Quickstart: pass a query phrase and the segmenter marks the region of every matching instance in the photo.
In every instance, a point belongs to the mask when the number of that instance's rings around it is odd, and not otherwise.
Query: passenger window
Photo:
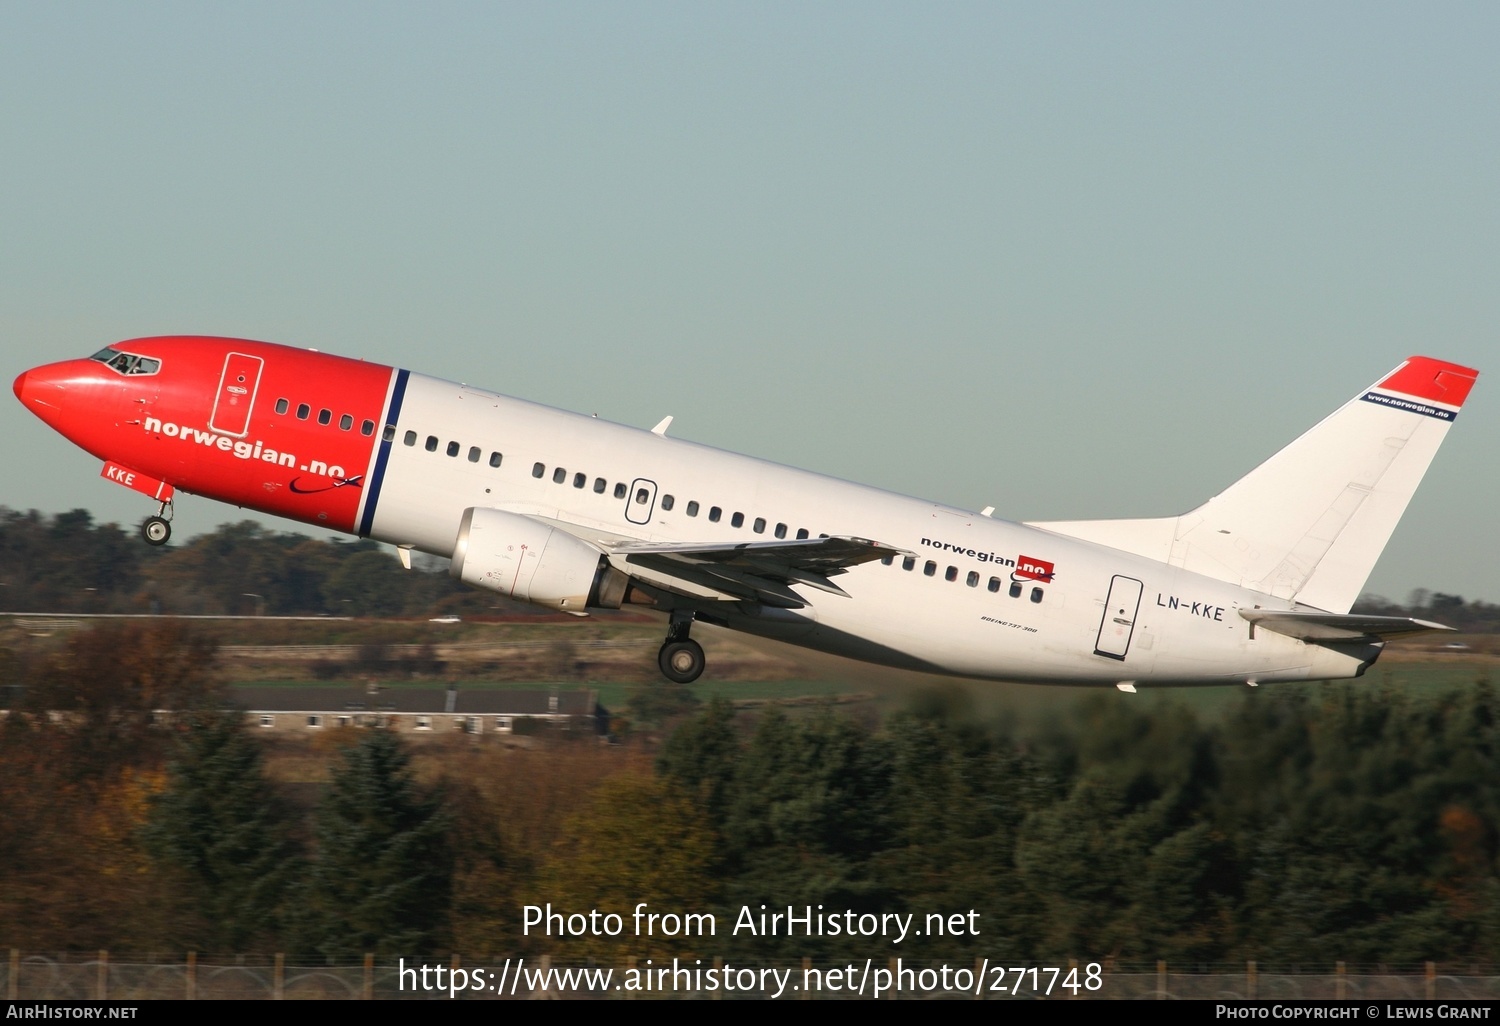
[[[732,515],[731,522],[732,527],[739,528],[743,526],[744,520],[744,516],[742,512],[736,512]]]
[[[304,420],[308,419],[310,412],[310,406],[304,403],[299,405],[297,408],[296,415],[297,419]]]
[[[369,436],[373,435],[375,426],[374,421],[366,419],[361,423],[361,434],[365,436]]]
[[[491,468],[497,468],[501,466],[502,462],[502,454],[497,451],[491,452],[488,463]]]
[[[912,571],[915,566],[916,560],[914,556],[907,556],[903,558],[902,565],[902,569],[906,571]]]
[[[708,517],[709,521],[716,523],[721,519],[722,512],[720,508],[716,506],[710,508]]]
[[[331,423],[332,417],[332,413],[330,409],[320,409],[317,420],[320,425],[326,426]]]
[[[937,564],[933,561],[927,561],[924,565],[923,574],[930,577],[935,575],[937,567]]]
[[[1022,593],[1022,585],[1018,582],[1012,582],[1008,591],[1010,598],[1019,598]]]
[[[437,450],[439,439],[435,436],[428,436],[424,445],[427,452],[434,452]]]
[[[809,537],[809,533],[807,529],[799,529],[796,533],[796,539],[801,540],[807,539]]]
[[[972,588],[978,585],[980,578],[979,572],[970,571],[967,576],[966,580],[967,586]]]
[[[958,576],[958,568],[954,566],[949,566],[945,573],[945,580],[949,582],[956,581]]]
[[[339,425],[340,429],[347,431],[352,429],[354,421],[352,415],[345,414],[340,417]]]
[[[603,494],[607,487],[606,479],[600,477],[595,479],[593,487],[594,494]]]
[[[661,509],[664,511],[668,511],[672,510],[675,503],[674,496],[668,494],[661,497]]]
[[[990,577],[988,584],[988,590],[992,593],[998,593],[1001,587],[1001,579],[994,577]]]
[[[613,491],[614,498],[621,499],[625,497],[627,493],[627,486],[622,482],[617,482]]]
[[[560,467],[554,469],[553,478],[555,484],[562,484],[566,481],[567,473],[565,469]]]
[[[418,437],[417,433],[413,430],[409,430],[405,433],[403,441],[406,446],[414,446]]]
[[[543,463],[538,462],[533,465],[532,476],[535,478],[539,479],[543,477],[545,472],[545,467]]]
[[[775,528],[774,533],[775,537],[779,539],[785,539],[787,532],[787,526],[783,523],[778,523]]]
[[[766,520],[763,518],[756,518],[753,524],[753,529],[755,533],[764,533],[766,525]]]
[[[686,514],[690,517],[697,517],[699,510],[699,503],[695,500],[691,500],[686,507]]]
[[[389,443],[395,440],[396,429],[395,425],[387,424],[384,428],[382,434],[382,442]]]
[[[470,463],[478,463],[481,456],[481,451],[479,447],[475,446],[469,448],[467,458]]]
[[[279,398],[275,405],[275,414],[282,415],[286,414],[289,408],[289,403],[287,399],[283,398]]]
[[[1040,603],[1043,598],[1043,590],[1039,587],[1034,587],[1031,592],[1030,599],[1032,603]]]
[[[637,490],[635,497],[636,504],[647,504],[650,497],[650,493],[649,489],[643,487]]]
[[[584,488],[587,482],[587,477],[585,473],[580,472],[575,474],[573,482],[573,486],[577,489],[581,489]]]

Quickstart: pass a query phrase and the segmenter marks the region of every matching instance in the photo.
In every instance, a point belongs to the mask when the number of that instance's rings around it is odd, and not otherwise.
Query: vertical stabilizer
[[[1476,379],[1477,371],[1428,357],[1413,356],[1209,502],[1182,516],[1142,520],[1046,522],[1029,525],[1136,553],[1215,578],[1328,611],[1345,612],[1352,606]]]

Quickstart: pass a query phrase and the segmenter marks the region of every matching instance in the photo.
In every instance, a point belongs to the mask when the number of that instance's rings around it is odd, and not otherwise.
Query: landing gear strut
[[[144,540],[150,545],[159,546],[166,544],[171,535],[170,519],[172,514],[172,504],[169,499],[160,504],[157,514],[147,518],[141,526],[141,533]]]
[[[692,612],[673,611],[666,640],[659,652],[658,663],[663,675],[675,683],[686,684],[693,682],[703,673],[706,661],[702,646],[689,638],[689,632],[693,619]]]

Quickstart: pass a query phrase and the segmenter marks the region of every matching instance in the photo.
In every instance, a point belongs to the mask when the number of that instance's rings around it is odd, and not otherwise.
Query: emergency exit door
[[[1142,581],[1117,575],[1112,578],[1096,642],[1095,654],[1123,661],[1126,657],[1132,636],[1143,588]]]
[[[227,354],[210,420],[210,427],[226,435],[243,436],[248,433],[249,421],[263,365],[262,358],[232,352]]]

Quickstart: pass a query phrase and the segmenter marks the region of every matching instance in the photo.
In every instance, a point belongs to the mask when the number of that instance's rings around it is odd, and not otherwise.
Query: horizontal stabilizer
[[[1305,641],[1344,641],[1379,638],[1432,631],[1452,631],[1450,627],[1413,618],[1369,615],[1336,614],[1313,610],[1284,611],[1253,609],[1240,609],[1239,614],[1254,626]]]
[[[1203,506],[1178,516],[1153,519],[1052,522],[1035,522],[1029,526],[1115,548],[1317,609],[1346,613],[1354,603],[1476,379],[1475,369],[1414,355]]]

